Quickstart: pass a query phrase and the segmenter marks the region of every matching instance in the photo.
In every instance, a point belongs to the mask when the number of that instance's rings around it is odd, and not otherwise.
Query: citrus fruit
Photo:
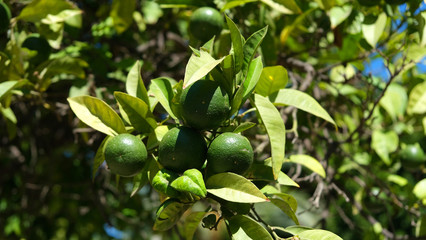
[[[253,150],[249,141],[246,137],[243,136],[236,133],[227,132],[220,135],[212,141],[207,153],[207,166],[208,170],[214,173],[229,172],[233,172],[238,174],[242,174],[248,170],[253,161]]]
[[[36,65],[37,65],[45,61],[49,58],[51,52],[51,48],[47,40],[43,37],[42,37],[38,34],[31,34],[26,38],[22,44],[22,48],[26,48],[30,50],[35,51],[37,52],[35,56],[33,56],[30,60],[30,62]]]
[[[181,116],[186,124],[194,128],[201,130],[214,129],[219,127],[223,121],[227,119],[230,111],[229,95],[215,82],[208,80],[199,80],[183,90],[180,101],[181,105]]]
[[[400,155],[403,161],[403,165],[407,166],[408,167],[416,167],[426,161],[426,156],[423,150],[418,143],[414,144],[411,144],[407,145],[401,150]]]
[[[2,2],[0,2],[0,33],[2,33],[6,32],[9,26],[10,21],[11,17],[11,13],[10,10],[6,4]]]
[[[176,127],[167,132],[162,139],[159,145],[158,161],[163,167],[172,171],[180,173],[188,169],[195,168],[200,169],[205,161],[207,148],[206,143],[202,135],[194,129],[186,127]]]
[[[145,146],[143,142],[137,137],[131,134],[124,133],[118,135],[114,137],[108,141],[105,147],[105,159],[111,172],[117,174],[121,176],[128,177],[133,176],[140,172],[144,166],[145,162],[147,158],[147,151]]]
[[[194,11],[190,19],[189,29],[191,34],[196,38],[204,42],[208,41],[214,36],[218,36],[222,30],[223,24],[223,18],[219,11],[213,8],[209,7],[201,7]]]

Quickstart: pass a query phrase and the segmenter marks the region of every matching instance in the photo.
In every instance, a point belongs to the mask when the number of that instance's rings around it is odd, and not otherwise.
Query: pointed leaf
[[[161,77],[162,78],[158,78],[151,80],[150,90],[155,96],[163,107],[168,113],[172,118],[177,119],[173,112],[172,111],[170,105],[170,103],[173,98],[173,92],[172,85],[169,79]]]
[[[251,182],[245,178],[237,174],[233,173],[220,173],[209,177],[206,183],[207,192],[223,199],[233,202],[250,203],[263,202],[267,201],[266,196]]]
[[[268,27],[264,27],[251,35],[244,44],[243,47],[243,51],[244,59],[242,69],[244,73],[248,73],[249,66],[252,61],[252,60],[255,55],[257,50],[266,34],[268,29]]]
[[[374,48],[375,48],[378,41],[385,29],[387,18],[386,13],[382,12],[378,17],[376,21],[372,23],[369,22],[365,23],[365,21],[362,25],[362,30],[365,40]]]
[[[227,16],[225,16],[226,18],[227,24],[230,31],[232,44],[233,52],[234,52],[235,72],[237,73],[241,70],[243,63],[243,56],[244,58],[243,51],[243,40],[240,32],[238,28],[234,22]]]
[[[211,70],[221,63],[224,58],[224,57],[218,60],[214,59],[209,53],[203,50],[200,51],[200,55],[199,57],[194,54],[191,57],[186,67],[185,75],[184,80],[184,85],[183,87],[185,88],[193,83],[207,75]]]
[[[286,132],[285,128],[284,123],[279,112],[276,108],[267,98],[257,94],[255,94],[254,103],[261,119],[266,128],[271,146],[271,151],[272,167],[274,179],[277,179],[281,170],[282,164],[284,160],[285,148],[286,137],[285,132]]]
[[[151,176],[151,173],[158,172],[158,167],[157,163],[154,158],[151,156],[149,156],[142,171],[133,178],[133,188],[130,197],[132,197],[147,184]]]
[[[244,103],[252,93],[258,82],[262,73],[263,65],[261,57],[260,56],[255,59],[251,61],[247,74],[246,80],[244,82],[244,87],[243,102],[241,103]]]
[[[271,7],[271,8],[280,12],[283,14],[291,14],[300,13],[301,11],[294,0],[260,0],[264,3]]]
[[[184,228],[183,226],[184,232],[184,236],[186,240],[193,240],[193,237],[200,223],[204,217],[208,212],[191,212],[185,219]]]
[[[285,231],[290,233],[298,237],[303,240],[344,240],[341,238],[337,235],[331,232],[325,230],[317,229],[313,229],[301,226],[290,226],[285,229]]]
[[[306,167],[312,171],[318,174],[325,179],[326,175],[324,168],[318,161],[318,160],[310,156],[300,154],[302,155],[291,155],[289,161],[295,163],[301,164],[301,165]]]
[[[73,5],[69,2],[65,0],[58,0],[54,1],[48,0],[34,0],[23,9],[22,10],[17,18],[24,21],[33,22],[39,22],[49,14],[52,15],[56,15],[64,10],[73,8]]]
[[[88,96],[79,96],[67,99],[71,108],[78,118],[83,122],[89,126],[95,129],[108,135],[113,136],[123,133],[127,132],[125,128],[124,124],[121,119],[115,111],[108,105],[103,101],[94,97]]]
[[[282,193],[273,193],[271,194],[280,198],[270,198],[270,201],[279,208],[285,213],[297,224],[299,224],[298,217],[297,219],[296,213],[297,207],[297,203],[296,199],[292,196],[288,194]]]
[[[226,10],[243,5],[247,3],[253,2],[257,2],[259,0],[235,0],[231,1],[227,1],[225,5],[222,7],[221,12],[224,12]]]
[[[307,94],[303,92],[297,90],[291,89],[280,89],[277,93],[273,94],[269,97],[272,102],[278,105],[290,105],[319,117],[331,123],[337,127],[336,123],[334,121],[327,112],[321,106],[316,100]]]
[[[283,67],[279,65],[280,66],[265,67],[262,71],[258,84],[256,86],[256,93],[266,97],[277,91],[286,87],[288,81],[288,77],[287,70]]]
[[[125,93],[119,92],[114,92],[114,96],[120,105],[123,110],[122,114],[126,114],[128,119],[135,129],[143,133],[149,133],[153,131],[157,127],[157,123],[153,115],[149,110],[148,106],[145,102],[138,98]]]
[[[149,104],[149,100],[146,88],[145,87],[143,80],[141,76],[141,69],[142,65],[140,61],[136,61],[136,62],[132,67],[127,76],[126,83],[126,90],[128,94],[134,97],[137,97],[144,101],[147,104]]]
[[[106,144],[110,138],[110,136],[106,136],[108,137],[105,137],[100,146],[99,146],[94,158],[94,160],[92,172],[92,180],[94,180],[96,176],[96,174],[99,168],[105,160],[105,158],[104,153]]]
[[[242,215],[236,215],[227,220],[228,222],[229,230],[233,240],[249,240],[251,239],[256,240],[260,239],[265,240],[273,240],[272,236],[268,232],[264,227],[252,219],[246,216]]]
[[[407,98],[408,100],[407,93],[405,89],[405,88],[398,84],[391,84],[388,88],[383,97],[380,101],[380,105],[383,107],[393,120],[397,120],[397,117],[402,116],[405,112],[407,105]],[[426,105],[426,96],[425,98],[425,107]],[[425,113],[426,111],[426,106],[425,108]]]
[[[418,84],[411,90],[409,97],[407,111],[408,114],[425,114],[426,112],[426,81],[423,82]]]
[[[235,128],[233,131],[235,133],[239,133],[249,129],[257,125],[255,124],[257,123],[249,122],[245,122]]]
[[[168,199],[160,205],[159,209],[157,210],[155,224],[154,222],[153,230],[158,231],[164,231],[168,230],[174,226],[183,214],[189,207],[190,205],[179,202],[177,200],[173,199]]]
[[[352,6],[350,5],[345,5],[343,6],[337,6],[330,9],[329,14],[330,18],[331,26],[333,29],[348,18],[352,11]]]

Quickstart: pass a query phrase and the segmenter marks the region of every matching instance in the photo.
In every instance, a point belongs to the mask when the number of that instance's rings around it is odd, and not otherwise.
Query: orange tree
[[[424,65],[418,65],[425,55],[425,4],[421,0],[387,1],[219,0],[215,1],[133,0],[94,1],[36,0],[31,2],[10,0],[2,2],[2,28],[0,40],[0,68],[1,152],[0,227],[0,237],[77,238],[101,238],[107,235],[119,238],[149,238],[157,234],[166,238],[207,238],[203,229],[210,229],[211,238],[258,239],[341,239],[420,239],[425,236],[425,86]],[[121,149],[116,159],[139,162],[122,175],[136,175],[132,177],[114,177],[113,163],[105,159],[112,141],[122,134],[129,136],[142,148],[146,146],[147,155]],[[220,12],[223,22],[215,14],[213,30],[197,37],[211,20],[206,21],[194,14],[199,24],[191,23],[192,15],[201,7],[209,7]],[[35,38],[45,44],[27,44]],[[32,205],[28,199],[38,199]]]

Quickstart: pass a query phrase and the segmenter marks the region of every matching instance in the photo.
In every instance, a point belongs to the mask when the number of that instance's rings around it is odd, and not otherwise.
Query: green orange
[[[190,128],[181,126],[172,129],[167,132],[162,139],[159,145],[158,160],[161,165],[165,168],[172,171],[181,173],[188,169],[195,168],[200,170],[205,161],[207,148],[206,143],[202,135],[197,130]]]
[[[410,144],[403,147],[399,154],[400,154],[401,158],[403,161],[403,165],[407,166],[408,167],[416,167],[423,163],[424,162],[426,162],[426,155],[421,147],[418,143],[414,144]]]
[[[183,90],[180,101],[181,105],[181,115],[186,125],[187,125],[200,130],[205,130],[218,128],[229,116],[230,106],[229,97],[225,90],[220,87],[216,82],[208,80],[199,80]]]
[[[49,57],[52,50],[52,49],[47,40],[43,37],[38,34],[30,34],[24,41],[22,44],[22,48],[26,48],[33,51],[36,51],[36,55],[31,58],[30,60],[33,64],[37,65],[47,60],[48,60]]]
[[[131,134],[123,133],[125,134],[120,134],[114,137],[108,141],[105,147],[105,159],[109,169],[112,173],[117,174],[124,177],[128,177],[133,176],[140,172],[143,168],[145,164],[147,157],[147,151],[145,146],[141,139]]]
[[[220,135],[212,141],[207,153],[207,168],[211,173],[233,172],[238,174],[242,174],[246,172],[252,164],[254,156],[253,150],[249,141],[246,137],[236,133],[227,132]]]
[[[190,19],[189,29],[191,34],[196,38],[204,42],[210,40],[213,36],[217,36],[221,33],[223,26],[223,17],[221,13],[215,9],[210,7],[201,7],[194,11]]]
[[[2,33],[6,32],[9,26],[11,17],[11,13],[9,8],[5,3],[1,2],[0,3],[0,33]]]

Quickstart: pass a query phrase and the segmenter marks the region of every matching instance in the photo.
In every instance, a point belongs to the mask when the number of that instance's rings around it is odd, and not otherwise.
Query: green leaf
[[[337,235],[331,232],[324,230],[318,229],[314,229],[302,226],[292,226],[285,228],[285,231],[299,237],[302,240],[344,240],[341,238]]]
[[[377,18],[378,19],[374,22],[364,22],[362,25],[362,29],[363,35],[366,41],[374,48],[375,48],[378,41],[383,32],[384,32],[387,20],[386,12],[382,12]]]
[[[120,106],[120,111],[122,108],[121,114],[126,116],[125,118],[130,122],[135,129],[143,133],[149,133],[153,131],[157,127],[157,123],[152,113],[150,112],[149,107],[145,102],[138,98],[125,93],[119,92],[114,92],[115,97]]]
[[[184,225],[183,230],[184,228],[184,236],[186,240],[193,240],[193,237],[200,223],[204,217],[208,212],[191,212],[185,219]]]
[[[371,146],[379,156],[387,165],[391,165],[391,159],[389,158],[389,154],[397,150],[399,142],[399,140],[398,136],[395,132],[391,131],[387,132],[383,132],[379,130],[374,130],[372,134]]]
[[[246,174],[248,179],[256,181],[276,181],[281,185],[292,186],[299,187],[299,185],[290,178],[284,173],[281,171],[279,172],[278,179],[275,180],[274,177],[271,165],[272,165],[271,158],[267,158],[263,163],[253,163],[252,165]]]
[[[398,84],[391,84],[388,88],[383,97],[380,101],[380,106],[382,106],[390,116],[393,120],[395,120],[399,117],[404,115],[407,105],[407,98],[408,100],[407,94],[405,88]],[[425,105],[426,107],[426,96],[425,98]],[[426,112],[426,108],[425,107],[425,112]]]
[[[269,98],[274,104],[281,105],[288,105],[293,106],[301,110],[305,111],[323,119],[331,123],[337,127],[336,123],[334,121],[327,112],[321,106],[316,100],[307,94],[303,92],[297,90],[291,89],[280,89],[276,94],[272,94]]]
[[[191,57],[186,67],[183,89],[200,79],[207,75],[210,71],[223,61],[224,57],[218,60],[214,59],[209,53],[203,50],[200,50],[200,55],[199,57],[194,54]]]
[[[394,174],[389,174],[387,177],[387,181],[390,182],[391,182],[395,183],[402,187],[406,186],[408,182],[409,181],[405,178],[401,176]]]
[[[16,87],[18,86],[20,81],[15,80],[13,81],[9,81],[1,82],[0,85],[0,99],[1,101],[3,97],[7,96],[8,93]]]
[[[261,0],[261,2],[262,2],[271,7],[271,8],[280,12],[283,14],[291,14],[300,13],[301,11],[300,9],[294,0]]]
[[[273,193],[271,194],[280,198],[270,198],[270,201],[279,208],[286,214],[297,224],[299,224],[298,217],[297,219],[296,213],[297,207],[297,203],[296,199],[292,196],[288,194],[282,193]]]
[[[257,94],[255,94],[254,103],[261,119],[265,127],[268,134],[270,143],[271,145],[272,167],[274,179],[277,179],[281,170],[282,164],[284,160],[285,150],[286,135],[285,134],[286,130],[285,129],[284,123],[279,112],[276,108],[267,98]]]
[[[163,125],[155,128],[154,130],[148,137],[147,146],[146,144],[147,150],[152,150],[158,146],[163,137],[169,130],[173,126],[167,125]]]
[[[67,99],[69,103],[72,110],[80,120],[89,126],[110,136],[114,136],[123,133],[127,132],[125,128],[124,124],[121,119],[115,111],[107,104],[103,101],[94,97],[88,96],[80,96],[76,97],[70,98]]]
[[[289,160],[287,161],[300,164],[306,167],[312,171],[318,174],[325,179],[326,175],[325,171],[323,167],[318,161],[318,160],[310,156],[301,154],[299,155],[294,155],[290,156]]]
[[[207,192],[228,201],[234,202],[247,203],[265,202],[267,199],[265,195],[251,182],[245,178],[237,174],[227,172],[229,173],[220,173],[212,176],[206,181]]]
[[[426,112],[426,81],[423,82],[418,84],[411,90],[411,91],[409,95],[408,105],[407,109],[407,113],[411,115],[414,114],[425,114]]]
[[[266,97],[275,92],[286,87],[288,81],[288,77],[287,70],[283,67],[279,65],[280,66],[275,66],[267,67],[263,68],[259,81],[256,86],[255,92],[259,94]]]
[[[342,65],[338,65],[338,66],[332,68],[330,72],[330,78],[333,82],[338,83],[342,83],[346,81],[348,79],[352,78],[356,73],[355,69],[351,64],[347,64],[346,67]],[[345,85],[344,85],[342,86],[347,86]]]
[[[230,0],[232,1],[227,1],[225,5],[222,7],[221,12],[224,12],[226,10],[243,5],[247,3],[256,2],[259,0]]]
[[[155,224],[154,222],[153,230],[158,231],[164,231],[168,230],[174,226],[183,214],[189,207],[190,205],[179,202],[177,200],[173,199],[168,199],[160,205],[159,209],[157,210]]]
[[[102,142],[101,143],[96,152],[94,159],[92,173],[92,180],[94,180],[96,176],[96,174],[99,168],[105,160],[105,156],[104,153],[106,144],[110,138],[110,136],[106,136]]]
[[[170,103],[173,98],[173,92],[172,85],[170,81],[170,79],[162,77],[151,80],[150,90],[155,96],[163,107],[168,113],[172,118],[177,119],[172,110],[171,111]]]
[[[414,186],[413,191],[414,195],[419,199],[426,199],[426,178],[425,178],[420,181]]]
[[[249,129],[257,125],[256,124],[256,123],[249,122],[245,122],[236,127],[233,131],[235,133],[239,133]]]
[[[150,176],[153,171],[150,171],[153,169],[158,170],[157,165],[158,167],[157,163],[153,157],[148,157],[148,158],[142,171],[133,178],[133,188],[130,197],[132,197],[146,184],[147,184],[150,178]]]
[[[149,101],[148,94],[141,76],[141,69],[142,65],[140,61],[138,60],[133,66],[127,76],[126,83],[126,90],[129,95],[140,98],[141,99],[147,104],[149,104]]]
[[[249,240],[251,239],[256,240],[260,239],[265,240],[269,240],[267,239],[273,240],[273,239],[266,229],[261,225],[252,219],[246,216],[242,215],[236,215],[227,220],[228,222],[229,230],[233,240]]]
[[[135,11],[136,5],[136,0],[113,0],[110,15],[112,18],[114,27],[119,35],[120,34],[122,33],[131,26],[133,19],[133,12]]]
[[[18,20],[22,20],[35,23],[40,21],[48,15],[56,15],[63,11],[63,10],[76,8],[71,4],[72,3],[65,0],[54,0],[56,1],[48,0],[34,0],[23,9],[22,10],[17,18]]]
[[[255,56],[256,52],[267,32],[268,28],[268,26],[265,27],[252,34],[243,45],[243,56],[244,56],[242,69],[244,74],[246,74],[247,73],[253,58]]]
[[[416,225],[415,236],[419,238],[419,237],[423,237],[426,236],[426,214],[423,214],[418,220]]]
[[[263,65],[261,57],[260,56],[251,61],[247,74],[246,80],[244,82],[244,91],[242,104],[245,102],[252,93],[256,86],[259,80],[262,73]]]
[[[235,69],[235,73],[238,73],[242,68],[244,55],[243,54],[243,38],[238,28],[234,22],[227,16],[225,15],[228,27],[230,31],[231,38],[233,51],[234,52],[233,57],[234,55]]]
[[[180,193],[173,187],[171,185],[172,182],[180,176],[178,174],[163,168],[154,175],[151,182],[152,187],[160,193],[164,194],[165,196],[172,197],[176,198],[180,196]]]
[[[331,26],[333,29],[348,18],[352,11],[352,5],[346,5],[342,6],[337,6],[330,9],[329,14],[330,18]]]
[[[170,185],[172,187],[178,191],[191,193],[195,195],[203,198],[206,197],[207,192],[206,189],[204,182],[202,173],[199,170],[195,169],[189,169],[184,172],[183,175],[172,181]]]

